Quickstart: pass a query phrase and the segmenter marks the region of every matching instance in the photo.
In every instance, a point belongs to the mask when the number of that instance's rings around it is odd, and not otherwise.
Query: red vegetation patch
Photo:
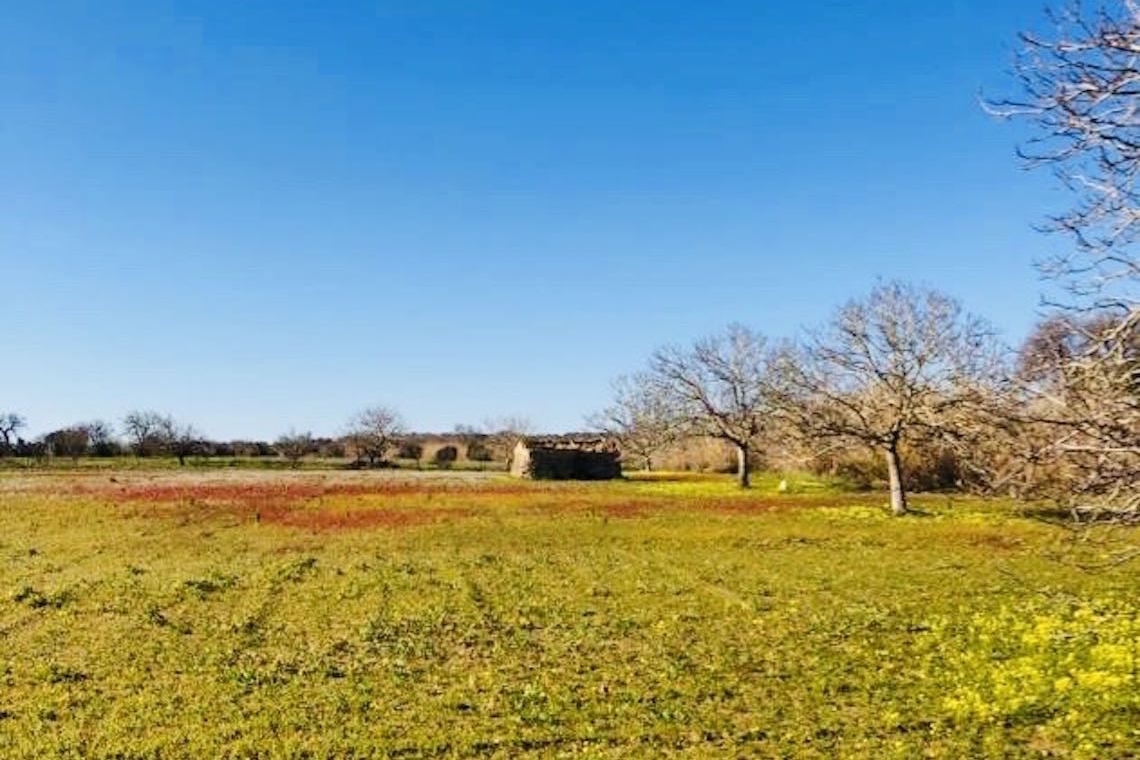
[[[175,519],[184,524],[229,517],[239,523],[254,522],[281,525],[313,531],[330,531],[383,527],[396,528],[427,524],[471,515],[471,509],[415,505],[396,506],[403,499],[434,501],[439,498],[479,496],[493,498],[527,493],[525,489],[508,485],[481,486],[476,488],[459,484],[371,483],[270,482],[258,483],[191,482],[171,483],[76,484],[71,490],[72,494],[107,500],[111,503],[130,507],[128,515]],[[345,508],[343,504],[324,505],[325,498],[378,498],[394,502],[393,506]]]
[[[167,503],[208,502],[255,505],[267,502],[303,502],[329,497],[425,497],[478,494],[491,496],[524,495],[531,491],[523,487],[510,485],[481,485],[477,487],[458,485],[402,482],[338,483],[301,482],[291,483],[249,483],[200,482],[194,483],[111,484],[93,487],[89,484],[77,484],[72,490],[72,494],[106,498],[115,503],[141,502],[150,504]]]
[[[631,518],[644,516],[653,506],[644,502],[633,500],[614,502],[606,503],[601,510],[606,517],[623,518]]]
[[[471,517],[483,512],[503,509],[534,516],[573,516],[633,519],[676,512],[747,516],[792,509],[847,506],[865,501],[861,497],[837,494],[802,496],[750,493],[702,497],[608,491],[580,485],[492,482],[430,482],[411,480],[246,479],[242,480],[177,478],[146,480],[111,478],[68,482],[66,492],[123,506],[126,516],[177,520],[181,525],[222,520],[237,524],[260,522],[316,532],[376,528],[402,528]]]
[[[376,528],[395,528],[415,526],[471,516],[471,510],[454,508],[438,509],[379,509],[342,511],[313,509],[293,509],[276,507],[260,511],[255,517],[261,522],[314,531],[331,531]]]

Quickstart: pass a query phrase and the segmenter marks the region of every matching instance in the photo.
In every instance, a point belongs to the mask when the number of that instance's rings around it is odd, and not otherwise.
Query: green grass
[[[374,473],[324,477],[312,474],[156,475],[0,476],[0,758],[644,757],[1132,757],[1140,753],[1136,567],[1125,564],[1084,571],[1135,537],[1105,534],[1074,544],[1067,531],[1019,515],[1015,505],[936,497],[914,499],[924,515],[900,520],[885,516],[882,495],[842,495],[819,483],[792,478],[788,494],[775,494],[775,477],[743,495],[725,478],[650,478],[604,484],[520,484],[501,479],[399,481]]]

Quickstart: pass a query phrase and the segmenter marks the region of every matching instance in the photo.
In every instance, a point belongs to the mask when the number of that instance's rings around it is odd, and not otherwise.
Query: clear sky
[[[788,336],[884,278],[910,279],[946,290],[1019,341],[1035,318],[1041,285],[1030,263],[1065,244],[1031,228],[1069,200],[1048,176],[1023,172],[1013,156],[1020,128],[990,120],[978,106],[979,91],[1008,94],[1016,31],[1043,25],[1042,0],[769,0],[340,0],[43,0],[6,5],[0,24],[0,409],[23,413],[33,434],[96,416],[117,421],[131,408],[155,408],[219,438],[272,438],[290,428],[335,435],[354,411],[377,402],[397,407],[414,429],[438,431],[504,414],[525,415],[544,431],[575,429],[608,399],[611,378],[640,367],[655,346],[697,338],[738,320],[773,336]]]

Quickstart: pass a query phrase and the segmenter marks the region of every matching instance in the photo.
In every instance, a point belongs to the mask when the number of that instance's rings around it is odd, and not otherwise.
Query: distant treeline
[[[149,460],[174,457],[182,465],[193,459],[283,459],[298,467],[303,460],[341,460],[349,467],[392,467],[401,459],[418,467],[427,464],[442,468],[468,463],[483,468],[505,461],[516,439],[523,434],[524,424],[514,419],[488,432],[460,424],[453,432],[445,434],[406,432],[398,414],[387,407],[371,407],[353,417],[345,434],[337,437],[319,437],[307,432],[290,431],[274,440],[212,440],[190,425],[155,411],[133,411],[125,415],[119,427],[105,420],[73,424],[30,439],[19,435],[28,426],[24,416],[13,412],[0,414],[0,458],[15,458],[46,463],[55,460],[134,458]]]

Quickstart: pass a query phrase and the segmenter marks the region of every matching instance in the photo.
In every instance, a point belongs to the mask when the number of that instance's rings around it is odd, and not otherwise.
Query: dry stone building
[[[540,479],[595,480],[615,479],[621,477],[620,452],[613,440],[600,436],[567,435],[563,436],[529,437],[520,439],[512,451],[510,463],[510,473],[516,477]]]

